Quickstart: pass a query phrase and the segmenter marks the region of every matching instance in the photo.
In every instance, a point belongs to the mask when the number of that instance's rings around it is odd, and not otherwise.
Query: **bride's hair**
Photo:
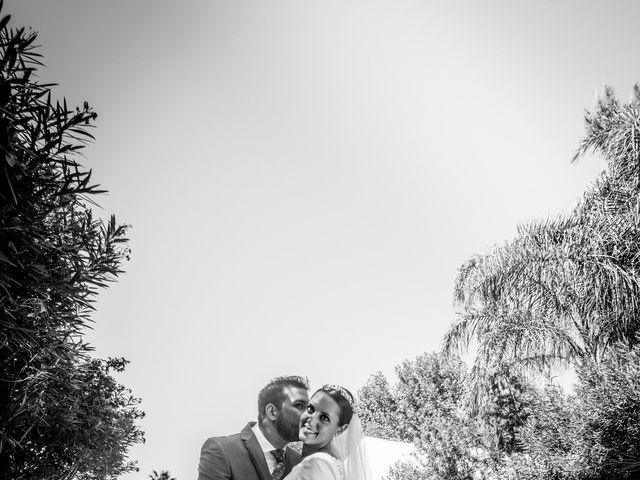
[[[322,391],[329,395],[339,406],[340,410],[339,422],[340,426],[350,423],[353,415],[354,403],[354,397],[346,388],[336,385],[324,385],[317,391]]]

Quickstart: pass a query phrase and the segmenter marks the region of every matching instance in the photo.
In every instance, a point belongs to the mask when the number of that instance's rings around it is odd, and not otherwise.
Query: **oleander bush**
[[[36,33],[11,26],[8,14],[0,19],[0,477],[10,479],[109,479],[137,468],[125,456],[130,446],[144,439],[136,421],[144,414],[138,408],[139,400],[115,381],[112,373],[124,370],[126,359],[92,359],[89,346],[82,340],[85,328],[89,325],[97,293],[122,272],[121,265],[128,257],[126,226],[118,224],[113,216],[105,222],[91,214],[95,196],[102,192],[91,180],[91,171],[79,164],[79,153],[92,136],[96,114],[86,102],[81,108],[69,108],[65,101],[54,101],[50,84],[37,83],[34,73],[42,65],[36,45]]]

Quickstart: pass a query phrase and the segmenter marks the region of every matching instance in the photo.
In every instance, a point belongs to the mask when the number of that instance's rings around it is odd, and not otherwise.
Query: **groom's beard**
[[[276,430],[280,437],[289,442],[297,442],[299,439],[299,423],[293,423],[287,420],[280,414],[275,421],[275,426]]]

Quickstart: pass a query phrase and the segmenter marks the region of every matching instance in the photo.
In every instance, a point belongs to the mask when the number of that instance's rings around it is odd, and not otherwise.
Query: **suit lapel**
[[[256,423],[250,423],[241,431],[241,439],[248,451],[254,465],[262,480],[271,480],[271,476],[264,455],[256,438],[251,428]]]

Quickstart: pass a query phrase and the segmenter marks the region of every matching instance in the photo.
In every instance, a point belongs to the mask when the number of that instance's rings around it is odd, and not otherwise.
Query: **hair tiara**
[[[347,401],[349,405],[353,408],[355,403],[353,395],[345,388],[338,385],[332,384],[326,384],[321,387],[321,390],[334,390]]]

